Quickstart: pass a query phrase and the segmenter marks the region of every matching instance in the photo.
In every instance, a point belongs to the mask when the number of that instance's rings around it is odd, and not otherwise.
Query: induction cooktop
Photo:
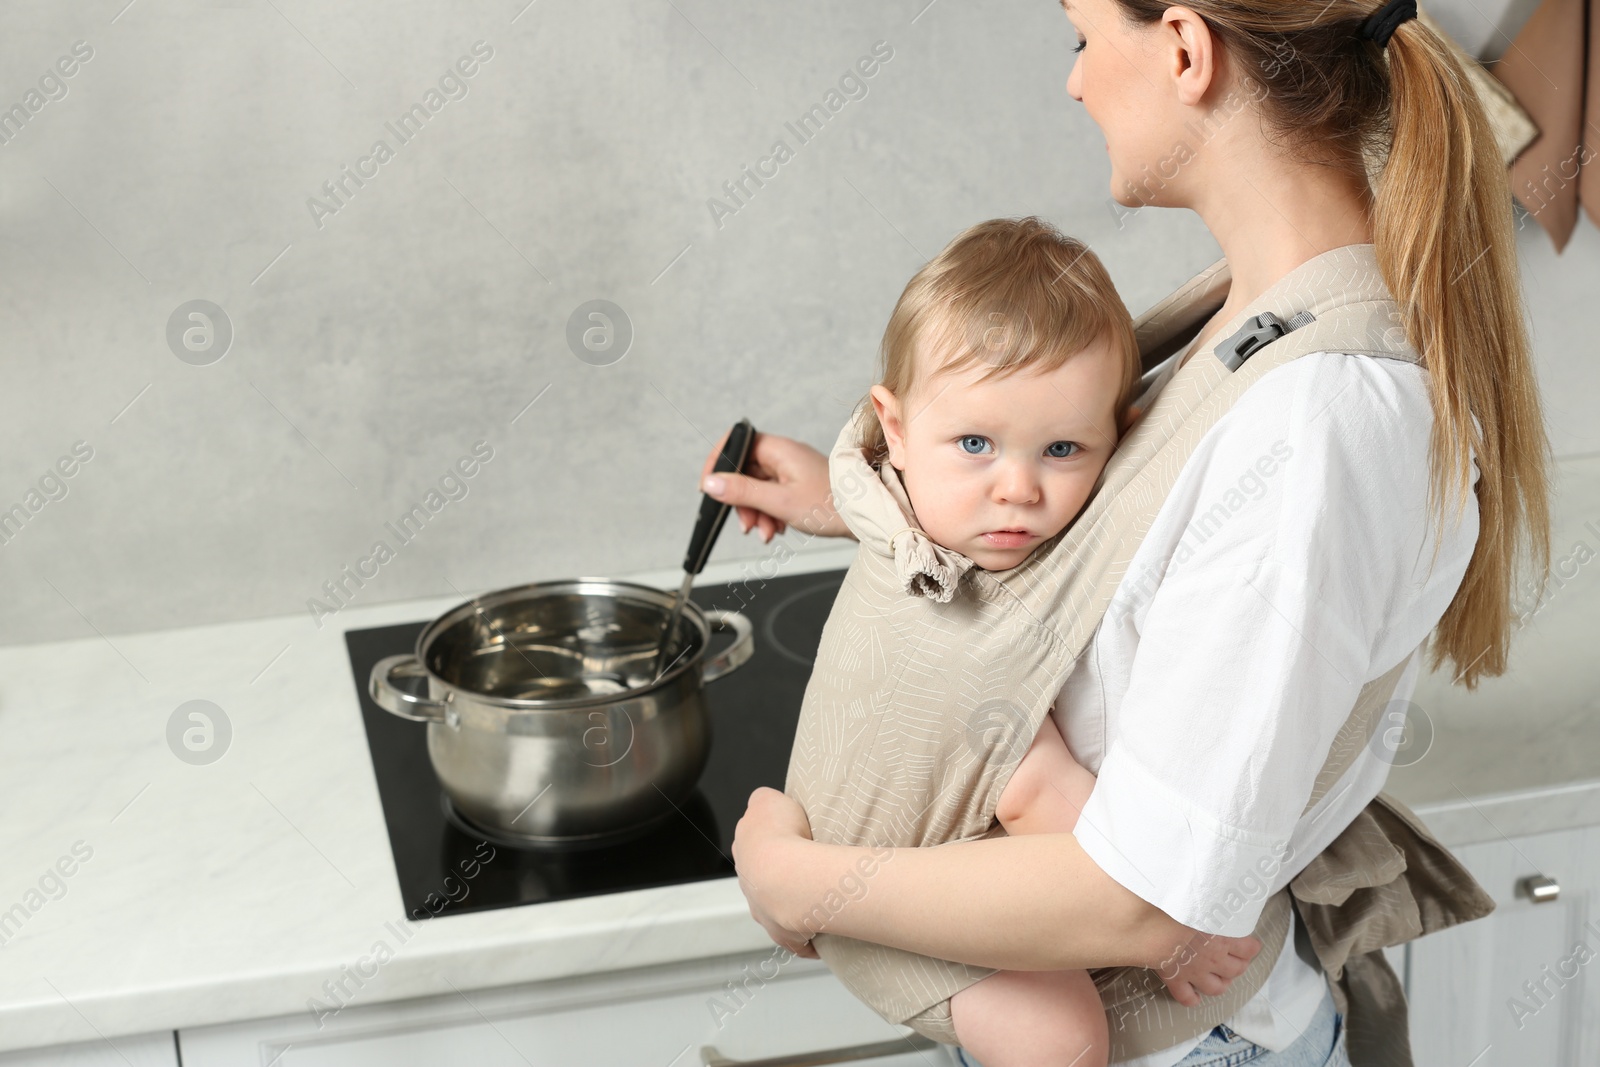
[[[412,920],[734,876],[730,843],[751,791],[762,785],[782,789],[804,692],[825,620],[844,576],[842,570],[704,586],[693,591],[693,600],[702,607],[742,611],[755,625],[755,651],[746,665],[706,687],[713,746],[699,785],[680,810],[629,841],[582,852],[529,851],[486,839],[451,815],[427,754],[426,724],[401,719],[378,708],[365,691],[372,666],[386,656],[413,651],[426,621],[347,631],[345,637],[406,915]]]

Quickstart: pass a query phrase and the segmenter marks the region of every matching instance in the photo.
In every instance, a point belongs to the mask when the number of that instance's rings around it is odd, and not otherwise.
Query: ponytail
[[[1373,217],[1377,259],[1389,289],[1401,308],[1406,336],[1428,366],[1434,419],[1430,453],[1430,504],[1440,519],[1461,513],[1476,458],[1479,535],[1465,577],[1437,629],[1431,665],[1436,670],[1447,657],[1468,689],[1482,676],[1499,676],[1506,668],[1512,624],[1516,563],[1527,546],[1542,576],[1549,564],[1548,446],[1523,312],[1507,170],[1482,106],[1450,44],[1420,21],[1400,25],[1387,45],[1392,141],[1376,190]]]

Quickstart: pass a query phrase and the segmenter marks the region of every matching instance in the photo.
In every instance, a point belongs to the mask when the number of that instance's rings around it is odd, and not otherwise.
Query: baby
[[[874,669],[866,700],[852,699],[847,674],[889,642],[873,639],[874,627],[925,628],[933,644],[967,626],[996,625],[1006,601],[973,593],[971,570],[1001,579],[1069,526],[1087,503],[1121,433],[1134,421],[1140,369],[1132,322],[1098,259],[1038,218],[990,220],[962,232],[904,288],[882,340],[882,378],[834,452],[834,502],[867,553],[893,557],[898,579],[874,584],[885,604],[863,611],[862,593],[836,604],[809,688],[787,790],[808,807],[817,837],[880,837],[846,843],[937,844],[963,835],[957,828],[914,822],[922,814],[885,810],[893,801],[986,783],[948,765],[973,762],[957,742],[955,759],[906,746],[913,755],[886,760],[887,734],[968,731],[983,687],[921,683],[941,667],[968,676],[976,671],[933,653],[934,665],[886,663]],[[894,1021],[967,1049],[986,1067],[1107,1063],[1108,1029],[1104,1010],[1088,972],[993,972],[948,963],[949,1000]],[[1004,783],[992,815],[1007,834],[1071,832],[1094,783],[1093,774],[1075,762],[1051,713],[1045,715],[1022,759],[997,760]],[[852,965],[824,934],[816,942],[819,954],[858,996],[887,1017],[931,999],[929,974],[887,955]],[[1160,976],[1178,1000],[1194,1003],[1193,983],[1210,974],[1238,942],[1219,938],[1175,960]],[[910,727],[885,710],[881,694],[893,684],[919,705]],[[990,664],[995,679],[1021,676],[1032,645],[1014,641],[1016,664]],[[829,812],[842,804],[864,814],[851,829]],[[901,612],[918,595],[948,606]],[[897,775],[910,783],[885,792],[877,783]],[[853,729],[866,748],[850,750]],[[884,832],[860,832],[873,819]]]

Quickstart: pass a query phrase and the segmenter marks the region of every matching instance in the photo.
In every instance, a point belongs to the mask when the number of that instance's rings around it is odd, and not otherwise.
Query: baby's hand
[[[1160,965],[1156,970],[1174,999],[1188,1007],[1199,1006],[1202,995],[1215,996],[1223,994],[1260,950],[1260,943],[1255,937],[1233,938],[1199,933]]]

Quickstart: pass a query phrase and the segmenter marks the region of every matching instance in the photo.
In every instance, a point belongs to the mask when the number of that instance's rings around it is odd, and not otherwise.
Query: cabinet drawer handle
[[[1560,888],[1557,881],[1544,875],[1530,875],[1519,880],[1516,889],[1518,895],[1525,897],[1535,904],[1554,902],[1559,898]]]
[[[701,1046],[700,1053],[703,1067],[820,1067],[827,1064],[848,1063],[937,1048],[938,1042],[914,1032],[903,1037],[880,1042],[751,1060],[736,1060],[725,1057],[713,1046]]]

